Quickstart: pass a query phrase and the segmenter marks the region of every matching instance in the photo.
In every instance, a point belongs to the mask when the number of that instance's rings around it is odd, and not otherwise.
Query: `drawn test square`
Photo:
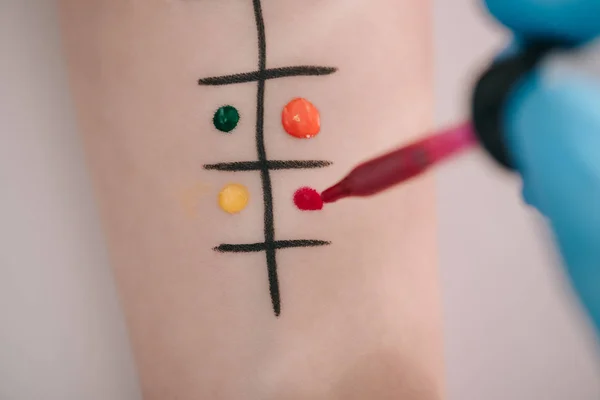
[[[315,239],[294,239],[280,240],[276,238],[273,190],[273,183],[271,175],[272,170],[276,165],[283,166],[291,165],[289,160],[275,160],[268,157],[265,128],[265,115],[265,100],[267,83],[274,79],[282,79],[289,76],[299,75],[308,76],[326,75],[336,72],[335,68],[319,67],[293,66],[289,69],[267,69],[267,56],[266,35],[260,0],[252,0],[257,31],[258,53],[258,64],[256,72],[248,71],[231,76],[219,76],[200,78],[197,84],[204,86],[220,87],[229,85],[246,84],[256,79],[256,112],[255,141],[257,157],[255,170],[260,176],[264,205],[263,214],[264,240],[260,242],[246,243],[222,243],[213,249],[221,253],[251,253],[264,252],[265,256],[271,301],[275,315],[279,316],[281,312],[281,304],[277,262],[277,252],[286,249],[296,249],[308,247],[320,247],[329,245],[330,241]],[[207,171],[228,171],[213,164],[204,166]],[[231,165],[231,161],[223,161],[217,164],[226,164]],[[296,166],[300,165],[297,161],[292,161]],[[243,165],[253,165],[251,159],[249,164]]]

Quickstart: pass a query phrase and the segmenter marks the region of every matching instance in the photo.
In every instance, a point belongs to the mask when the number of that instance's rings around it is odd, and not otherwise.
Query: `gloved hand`
[[[523,80],[509,98],[504,118],[506,140],[510,156],[522,177],[525,200],[546,216],[555,234],[556,240],[576,292],[587,309],[596,328],[600,333],[600,57],[597,57],[596,75],[573,71],[552,74],[549,67],[542,65]],[[575,40],[584,43],[600,36],[600,0],[484,0],[493,15],[514,32],[517,44],[520,38],[535,37]],[[599,40],[594,47],[600,51]]]

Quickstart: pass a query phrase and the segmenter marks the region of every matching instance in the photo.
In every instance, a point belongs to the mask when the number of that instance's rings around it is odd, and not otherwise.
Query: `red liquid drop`
[[[302,187],[295,192],[294,197],[294,202],[298,209],[306,211],[310,211],[321,210],[323,207],[323,201],[319,193],[315,190],[311,188],[307,187]]]

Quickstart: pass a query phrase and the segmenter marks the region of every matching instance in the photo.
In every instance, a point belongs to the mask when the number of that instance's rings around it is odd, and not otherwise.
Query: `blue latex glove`
[[[505,117],[507,140],[509,151],[523,180],[524,199],[548,218],[576,292],[587,309],[596,328],[600,333],[600,75],[595,76],[573,73],[549,76],[547,68],[542,67],[525,78],[510,98]],[[512,30],[516,37],[545,37],[566,38],[582,42],[588,41],[600,35],[600,0],[484,0],[494,16]]]

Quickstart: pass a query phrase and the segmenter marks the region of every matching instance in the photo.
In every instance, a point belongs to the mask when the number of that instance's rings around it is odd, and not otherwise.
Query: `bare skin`
[[[281,78],[265,82],[264,138],[268,158],[282,160],[324,159],[335,163],[324,169],[271,171],[276,240],[313,239],[332,241],[330,246],[278,250],[276,254],[281,294],[281,316],[275,317],[269,293],[265,252],[220,255],[211,248],[222,243],[255,243],[265,241],[263,195],[260,172],[224,172],[203,170],[203,164],[256,160],[256,82],[214,87],[198,86],[198,78],[257,70],[258,61],[256,28],[252,0],[97,0],[93,1],[61,0],[62,24],[74,98],[103,218],[114,269],[146,400],[239,399],[395,399],[430,400],[443,398],[441,334],[436,265],[434,186],[430,176],[371,199],[343,201],[317,212],[299,212],[290,199],[297,188],[307,185],[320,190],[335,182],[355,164],[390,147],[407,142],[431,126],[432,100],[431,14],[429,2],[420,0],[326,1],[263,0],[268,68],[311,64],[340,68],[330,76]],[[293,139],[282,130],[280,114],[284,105],[295,96],[307,98],[321,110],[322,132],[312,140]],[[218,208],[216,199],[219,191],[226,183],[240,183],[248,187],[252,199],[246,209],[233,217]],[[241,112],[240,124],[230,135],[217,132],[211,123],[215,109],[229,103]]]

